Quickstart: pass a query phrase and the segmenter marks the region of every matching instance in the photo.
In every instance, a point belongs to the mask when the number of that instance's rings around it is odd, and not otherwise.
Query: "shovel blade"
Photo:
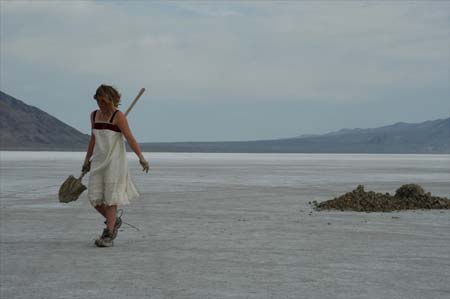
[[[82,183],[80,178],[75,178],[74,176],[70,175],[63,183],[60,188],[58,193],[60,202],[67,203],[77,200],[82,193],[87,189]]]

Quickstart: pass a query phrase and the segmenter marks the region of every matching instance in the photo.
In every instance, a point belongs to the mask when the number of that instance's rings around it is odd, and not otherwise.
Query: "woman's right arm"
[[[91,115],[90,120],[91,118],[91,136],[88,148],[85,159],[84,164],[85,165],[87,165],[88,164],[93,153],[93,151],[95,144],[95,137],[92,131],[94,124],[93,116],[94,112],[92,112]]]

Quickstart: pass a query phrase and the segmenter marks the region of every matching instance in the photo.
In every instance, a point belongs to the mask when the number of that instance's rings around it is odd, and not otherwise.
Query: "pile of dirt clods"
[[[356,189],[339,197],[326,201],[318,203],[315,200],[313,203],[316,210],[325,210],[334,209],[344,211],[375,212],[386,212],[402,210],[419,209],[450,209],[450,199],[446,198],[432,196],[429,192],[426,194],[422,187],[416,184],[408,184],[400,187],[393,196],[388,193],[377,193],[372,191],[366,192],[363,185],[359,185]]]

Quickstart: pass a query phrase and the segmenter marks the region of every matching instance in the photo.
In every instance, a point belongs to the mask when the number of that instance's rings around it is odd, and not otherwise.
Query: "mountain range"
[[[224,142],[180,142],[144,143],[140,144],[143,151],[154,152],[234,152],[261,153],[409,153],[432,154],[450,154],[450,118],[426,121],[421,123],[408,123],[400,122],[390,125],[377,128],[361,129],[345,129],[321,135],[306,135],[290,138],[267,140]],[[0,91],[0,150],[43,150],[86,151],[90,136],[82,133],[45,112],[35,107],[29,105],[5,93]]]
[[[80,150],[87,147],[91,136],[82,133],[47,113],[35,107],[26,104],[1,91],[0,92],[0,149],[5,150]]]

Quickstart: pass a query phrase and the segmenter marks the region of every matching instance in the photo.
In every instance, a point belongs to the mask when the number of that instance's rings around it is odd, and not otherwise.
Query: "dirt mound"
[[[400,198],[413,198],[420,197],[425,195],[425,193],[422,187],[416,184],[406,184],[408,185],[403,185],[399,188],[396,190],[395,197]]]
[[[395,195],[391,196],[389,193],[377,193],[372,191],[366,192],[363,185],[358,185],[356,189],[339,197],[326,201],[320,203],[314,202],[313,203],[316,210],[325,210],[334,209],[344,211],[375,212],[386,212],[402,210],[419,209],[450,209],[450,199],[446,198],[431,196],[431,193],[426,193],[421,186],[414,184],[407,184],[409,185],[404,185],[397,189]]]

